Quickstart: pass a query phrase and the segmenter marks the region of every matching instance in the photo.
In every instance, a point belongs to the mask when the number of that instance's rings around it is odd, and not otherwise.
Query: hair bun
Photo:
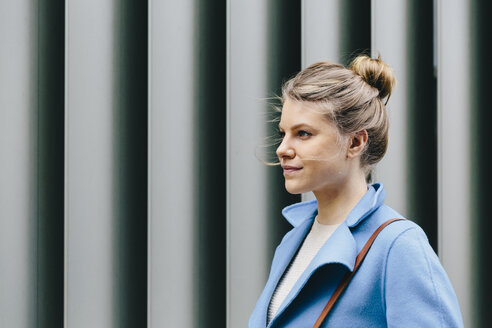
[[[350,69],[360,76],[370,85],[378,89],[380,99],[389,98],[391,94],[392,90],[396,83],[396,79],[393,73],[392,68],[381,60],[380,55],[376,60],[366,55],[359,55],[354,59],[350,65]]]

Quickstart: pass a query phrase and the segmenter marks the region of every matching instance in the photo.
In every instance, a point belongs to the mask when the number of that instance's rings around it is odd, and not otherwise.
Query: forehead
[[[317,105],[288,99],[284,103],[282,109],[281,118],[279,126],[284,129],[302,124],[311,126],[317,128],[332,127],[333,125],[328,119],[326,115],[321,108]]]

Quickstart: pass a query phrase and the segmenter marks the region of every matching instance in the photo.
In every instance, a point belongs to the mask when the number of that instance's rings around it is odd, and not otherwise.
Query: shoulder
[[[380,231],[374,243],[375,246],[382,247],[388,251],[389,251],[399,239],[399,243],[405,244],[409,247],[414,246],[418,243],[424,242],[428,244],[428,240],[426,234],[420,226],[414,222],[408,219],[387,205],[382,205],[360,224],[360,226],[355,228],[356,232],[355,235],[360,235],[359,242],[365,242],[376,229],[389,220],[394,219],[401,219],[401,220],[393,222]]]
[[[388,251],[404,249],[407,247],[413,248],[418,246],[419,248],[423,244],[430,245],[427,236],[423,230],[419,225],[412,221],[408,219],[402,219],[404,220],[397,221],[390,224],[384,229],[383,229],[378,237],[381,241],[385,241],[388,247]]]
[[[419,263],[423,265],[430,262],[438,263],[440,266],[440,261],[432,248],[424,231],[418,224],[404,217],[389,207],[385,206],[379,211],[384,213],[375,213],[377,217],[377,226],[392,218],[400,218],[404,220],[394,222],[385,227],[376,238],[375,244],[384,254],[386,265],[390,265],[394,262],[396,265],[413,263]],[[390,258],[395,258],[397,261],[389,261]]]
[[[419,322],[416,326],[451,327],[462,327],[460,310],[453,287],[437,255],[431,247],[423,230],[416,224],[407,220],[393,223],[381,235],[382,239],[387,239],[387,244],[382,274],[382,290],[388,321],[395,322],[401,322],[405,315],[402,309],[411,310],[420,313]],[[405,320],[418,320],[414,318]]]
[[[430,245],[427,236],[421,227],[409,220],[405,220],[396,222],[388,226],[381,234],[381,242],[385,242],[386,246],[386,267],[392,265],[397,268],[402,265],[401,270],[405,270],[405,266],[417,264],[420,274],[429,270],[423,270],[432,262],[440,265],[440,262],[436,254]]]
[[[368,226],[363,229],[367,229],[366,238],[382,224],[388,220],[395,218],[399,218],[403,220],[393,222],[384,228],[375,239],[373,246],[384,260],[383,264],[386,270],[390,267],[394,267],[396,271],[400,271],[407,274],[411,273],[412,266],[417,266],[416,270],[419,275],[434,274],[433,267],[439,267],[439,271],[443,271],[438,257],[432,248],[424,231],[419,225],[400,214],[387,205],[383,205],[376,211],[373,214],[366,224]]]
[[[366,226],[361,228],[360,244],[365,243],[373,232],[386,221],[396,218],[401,220],[393,222],[380,231],[373,244],[369,253],[372,254],[371,258],[377,259],[378,257],[383,270],[389,266],[393,265],[398,266],[402,265],[402,271],[406,265],[413,263],[418,263],[422,265],[430,262],[440,264],[438,257],[432,248],[424,231],[419,225],[403,216],[388,206],[384,205],[374,213],[370,219],[365,222]],[[394,258],[396,260],[389,260]]]
[[[401,220],[391,223],[382,230],[378,236],[378,239],[382,239],[387,242],[391,242],[397,239],[402,235],[408,232],[411,235],[418,236],[418,238],[423,238],[427,240],[426,234],[420,226],[414,222],[387,205],[383,204],[372,214],[367,223],[367,229],[374,231],[381,225],[387,221],[393,219],[401,219]]]

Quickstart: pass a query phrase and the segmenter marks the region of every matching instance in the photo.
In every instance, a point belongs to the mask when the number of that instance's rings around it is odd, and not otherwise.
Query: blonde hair
[[[355,58],[348,68],[328,61],[315,63],[300,72],[294,77],[286,82],[282,89],[282,103],[288,99],[318,104],[327,118],[337,126],[340,133],[345,136],[364,130],[368,132],[368,141],[361,157],[361,166],[370,172],[370,167],[382,159],[387,149],[389,121],[386,111],[386,105],[396,81],[391,68],[379,58],[373,59],[365,55],[360,55]]]

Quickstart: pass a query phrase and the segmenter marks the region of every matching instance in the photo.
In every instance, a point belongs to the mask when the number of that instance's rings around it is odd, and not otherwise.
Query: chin
[[[300,186],[293,185],[288,183],[285,183],[285,189],[291,194],[299,194],[311,191],[307,188]]]

